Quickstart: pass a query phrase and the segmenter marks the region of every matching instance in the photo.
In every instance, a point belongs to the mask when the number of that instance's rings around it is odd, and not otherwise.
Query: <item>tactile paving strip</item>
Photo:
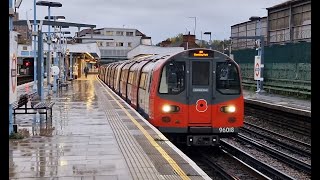
[[[109,101],[113,99],[107,93],[103,93],[99,88],[96,88],[98,96],[104,98],[99,99],[99,103],[104,107],[109,122],[113,130],[115,137],[128,165],[129,169],[133,179],[144,179],[148,180],[155,179],[164,179],[159,173],[150,160],[146,155],[134,137],[130,134],[130,130],[126,126],[120,118],[118,111],[115,110],[115,108]],[[116,103],[114,106],[119,106]],[[95,85],[98,86],[98,84]]]

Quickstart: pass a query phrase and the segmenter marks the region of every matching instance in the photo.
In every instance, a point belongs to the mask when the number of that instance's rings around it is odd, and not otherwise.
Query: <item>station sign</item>
[[[9,67],[9,104],[11,104],[15,101],[17,100],[17,61],[18,45],[17,41],[18,37],[17,32],[11,31],[10,32],[10,47]]]
[[[261,56],[255,56],[254,67],[254,80],[262,80],[261,75]]]

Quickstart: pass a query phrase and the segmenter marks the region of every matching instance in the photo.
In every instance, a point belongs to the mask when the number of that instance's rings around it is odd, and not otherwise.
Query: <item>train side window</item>
[[[153,69],[150,74],[149,82],[148,87],[148,92],[150,92],[150,89],[152,81],[153,73]]]
[[[140,84],[139,87],[143,89],[145,89],[146,73],[142,73],[141,76],[140,80]]]
[[[241,89],[240,82],[239,73],[237,68],[235,64],[234,63],[226,62],[218,62],[217,64],[216,87],[217,91],[218,91],[223,94],[240,94]]]
[[[159,89],[159,93],[164,94],[178,94],[185,90],[185,62],[180,62],[170,61],[164,66],[162,71],[160,84]]]
[[[130,71],[129,74],[128,84],[133,84],[133,71]]]

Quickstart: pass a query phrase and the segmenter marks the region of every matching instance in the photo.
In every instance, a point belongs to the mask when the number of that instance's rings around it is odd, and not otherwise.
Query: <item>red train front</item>
[[[191,145],[214,145],[219,144],[220,137],[226,137],[235,135],[243,125],[244,105],[239,67],[235,62],[226,55],[214,50],[204,49],[189,49],[184,51],[172,54],[165,55],[149,56],[120,63],[118,65],[131,63],[133,68],[125,72],[129,74],[126,80],[121,68],[116,69],[120,72],[118,78],[114,77],[116,79],[120,79],[125,82],[126,86],[131,88],[124,88],[118,92],[125,99],[153,125],[159,129],[164,134],[172,140]],[[104,77],[105,70],[101,70],[99,76]],[[106,66],[116,68],[117,66],[108,65]],[[119,84],[121,80],[114,82]],[[120,92],[126,90],[125,94]],[[110,67],[105,69],[110,71]]]

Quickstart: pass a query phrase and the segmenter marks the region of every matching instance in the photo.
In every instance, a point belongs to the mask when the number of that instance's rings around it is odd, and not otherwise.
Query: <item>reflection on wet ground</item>
[[[96,82],[94,75],[90,75],[87,79],[76,79],[68,89],[63,88],[55,95],[50,98],[56,103],[53,107],[53,117],[47,120],[43,117],[37,117],[34,115],[18,115],[14,121],[19,125],[19,130],[29,137],[19,140],[9,140],[9,175],[10,179],[107,179],[131,179],[127,168],[120,150],[116,144],[112,130],[109,125],[104,112],[99,105],[94,86]],[[18,94],[32,90],[32,85],[18,90]]]

